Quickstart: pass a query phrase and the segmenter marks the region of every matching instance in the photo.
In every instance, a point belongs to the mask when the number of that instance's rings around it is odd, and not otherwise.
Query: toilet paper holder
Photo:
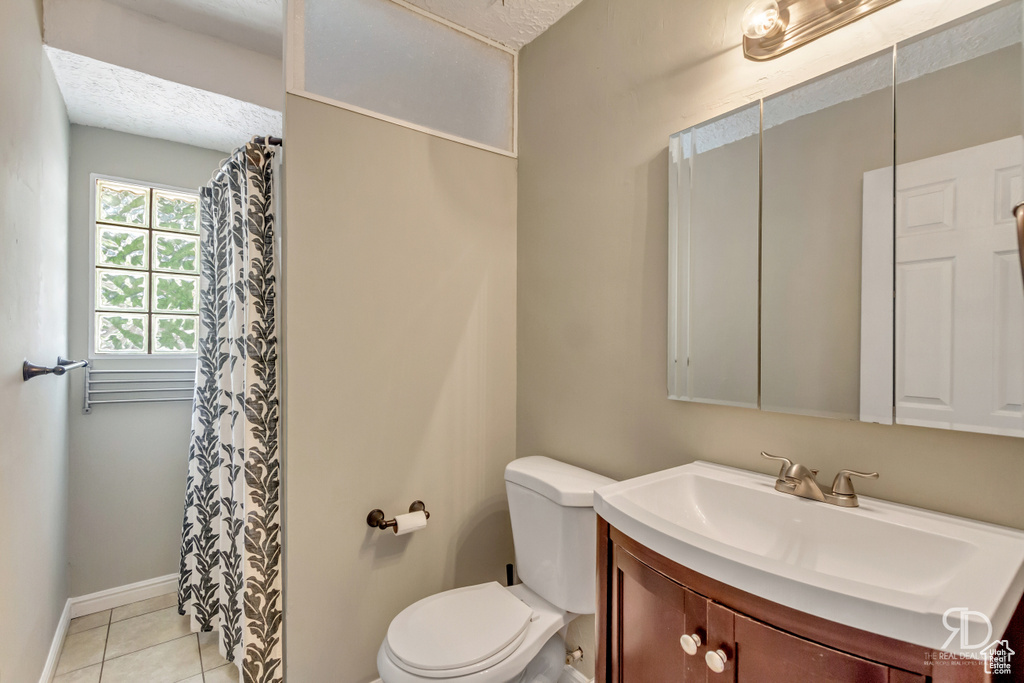
[[[396,519],[386,520],[383,511],[379,509],[374,509],[368,514],[366,519],[368,526],[378,528],[383,530],[397,526]],[[425,504],[421,501],[417,500],[410,504],[409,509],[410,513],[422,511],[429,520],[430,514],[425,508]]]

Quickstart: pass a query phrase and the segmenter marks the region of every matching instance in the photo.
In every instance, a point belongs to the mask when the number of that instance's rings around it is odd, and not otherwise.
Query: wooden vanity
[[[646,548],[598,517],[597,683],[941,683],[969,683],[985,681],[1024,681],[1024,599],[1018,606],[1004,636],[1013,651],[1010,675],[987,674],[983,662],[959,658],[810,615],[740,590],[693,571]],[[715,672],[705,659],[708,652],[718,652],[711,662],[723,670]],[[684,636],[698,637],[686,642],[694,654],[687,654],[680,639]]]

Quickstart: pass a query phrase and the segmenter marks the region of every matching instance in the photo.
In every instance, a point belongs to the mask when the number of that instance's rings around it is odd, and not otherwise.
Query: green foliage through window
[[[178,238],[157,233],[156,236],[154,268],[186,272],[198,272],[198,239],[184,237]]]
[[[141,226],[148,226],[149,193],[147,188],[120,185],[99,180],[97,189],[99,201],[97,220],[105,222]]]
[[[94,269],[95,353],[148,353],[193,354],[197,351],[199,288],[199,199],[197,194],[156,188],[142,184],[97,178],[95,189],[95,256]]]
[[[127,316],[107,315],[99,314],[97,318],[98,336],[101,343],[96,351],[107,352],[136,352],[145,350],[146,342],[146,318],[141,316]]]
[[[118,271],[111,271],[99,269],[96,274],[100,284],[98,296],[97,308],[110,308],[146,311],[146,287],[148,275],[144,273],[125,273]]]
[[[100,238],[98,261],[98,265],[108,265],[138,268],[145,268],[147,264],[148,235],[146,231],[127,229],[113,229],[101,228],[99,232]]]
[[[156,286],[154,309],[158,311],[167,311],[193,313],[198,313],[198,291],[199,279],[192,277],[178,277],[158,275],[153,275]]]
[[[171,351],[184,352],[196,352],[196,332],[195,328],[196,318],[184,317],[179,318],[159,317],[156,321],[156,350],[162,352]]]
[[[155,229],[198,233],[198,198],[189,196],[155,191]]]

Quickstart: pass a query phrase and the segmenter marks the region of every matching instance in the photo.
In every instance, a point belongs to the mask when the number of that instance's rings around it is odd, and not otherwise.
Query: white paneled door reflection
[[[1021,195],[1021,137],[1015,137],[897,166],[896,199],[895,401],[897,423],[1024,436],[1024,291],[1017,261],[1015,226],[1010,211]]]

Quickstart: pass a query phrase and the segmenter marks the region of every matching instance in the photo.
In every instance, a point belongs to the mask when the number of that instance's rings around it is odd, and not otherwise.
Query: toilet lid
[[[387,645],[393,655],[409,666],[425,670],[448,670],[467,667],[492,657],[510,645],[526,631],[533,614],[532,609],[497,583],[490,583],[452,590],[430,596],[407,607],[392,621],[387,633]]]

